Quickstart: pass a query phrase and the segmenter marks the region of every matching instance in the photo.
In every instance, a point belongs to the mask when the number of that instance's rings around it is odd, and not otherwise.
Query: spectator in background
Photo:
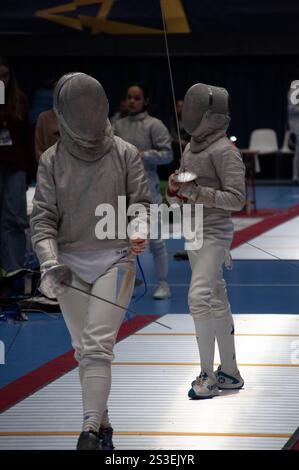
[[[190,136],[183,127],[182,122],[182,118],[183,100],[179,98],[176,102],[176,110],[178,123],[177,127],[177,121],[175,115],[172,115],[169,121],[168,127],[172,138],[173,160],[170,164],[164,166],[159,167],[158,171],[159,175],[162,180],[168,180],[168,177],[180,166],[180,162],[181,156],[187,144],[190,140]],[[178,132],[178,127],[179,126],[179,130],[181,146],[181,152],[180,147]]]
[[[53,78],[45,80],[41,87],[37,89],[34,96],[32,105],[30,111],[30,121],[33,126],[35,126],[37,122],[39,115],[44,111],[50,110],[53,106],[53,91],[56,84],[57,80]]]
[[[35,130],[35,155],[38,162],[43,152],[56,143],[59,138],[58,120],[52,107],[53,105],[53,92],[57,81],[53,79],[45,82],[44,86],[36,92],[34,104],[31,110],[31,114],[32,120],[36,123]]]
[[[136,146],[139,151],[139,157],[142,159],[150,186],[153,203],[157,204],[161,204],[162,200],[159,177],[157,171],[157,165],[164,165],[170,163],[173,158],[170,135],[164,124],[159,120],[149,115],[147,110],[149,103],[149,95],[145,86],[139,83],[135,83],[128,87],[127,94],[127,104],[128,116],[117,121],[114,126],[114,131],[116,135]],[[156,299],[168,299],[171,295],[167,281],[168,273],[168,256],[165,241],[161,239],[151,239],[149,243],[149,247],[153,255],[157,276],[160,283],[152,296]]]
[[[56,143],[59,138],[59,133],[58,122],[57,118],[53,109],[41,112],[38,118],[35,129],[35,155],[37,160],[39,161],[41,154],[49,148]]]
[[[26,249],[26,242],[25,229],[27,225],[26,196],[26,177],[32,176],[34,167],[33,142],[31,129],[29,121],[27,100],[24,94],[18,87],[12,68],[4,59],[0,57],[0,80],[4,82],[5,88],[5,104],[0,106],[0,223],[1,227],[0,234],[0,265],[7,274],[22,268]]]
[[[112,125],[113,126],[117,120],[127,116],[128,115],[127,106],[127,102],[126,97],[123,97],[120,102],[119,105],[119,110],[111,117],[110,121]]]

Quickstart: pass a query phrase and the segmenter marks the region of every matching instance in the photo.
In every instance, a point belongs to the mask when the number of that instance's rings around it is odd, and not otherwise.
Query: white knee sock
[[[201,371],[207,373],[208,377],[215,378],[214,371],[214,363],[215,341],[215,335],[214,330],[213,319],[210,315],[206,315],[206,318],[198,319],[200,318],[193,317],[194,321],[196,334],[200,357],[201,367]]]
[[[96,432],[98,431],[104,414],[105,412],[111,384],[111,365],[110,361],[94,358],[83,358],[79,365],[82,388],[83,412],[84,416],[83,431],[90,429]]]
[[[101,426],[102,428],[106,428],[111,427],[110,419],[109,418],[108,410],[107,407],[103,414],[101,421]]]
[[[235,375],[238,371],[236,360],[235,346],[234,335],[234,324],[233,319],[231,313],[230,313],[222,317],[214,317],[214,321],[215,333],[217,341],[220,357],[222,370],[230,375]]]
[[[111,427],[111,423],[110,422],[108,408],[106,408],[103,414],[100,425],[102,428],[106,428]],[[83,388],[82,384],[83,382],[83,369],[82,367],[78,367],[79,377],[81,385],[81,391]]]

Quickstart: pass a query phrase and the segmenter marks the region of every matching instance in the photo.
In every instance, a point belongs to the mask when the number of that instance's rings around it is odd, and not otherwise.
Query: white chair
[[[261,154],[265,154],[278,152],[279,148],[278,147],[278,143],[277,136],[275,131],[271,129],[257,129],[252,132],[250,138],[249,149],[259,152]]]
[[[279,152],[277,136],[275,131],[271,129],[257,129],[251,132],[249,147],[249,150],[255,151],[260,154],[269,154]],[[255,172],[258,173],[261,171],[260,164],[258,157],[259,156],[255,156]]]

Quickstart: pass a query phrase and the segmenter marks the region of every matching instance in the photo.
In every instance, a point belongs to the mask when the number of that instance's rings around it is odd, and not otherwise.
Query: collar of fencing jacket
[[[148,112],[146,111],[142,111],[136,114],[129,114],[128,117],[131,121],[137,121],[145,119],[148,115]]]
[[[182,116],[182,121],[184,129],[192,136],[190,144],[190,148],[192,152],[200,152],[225,135],[230,122],[228,104],[229,96],[226,89],[203,84],[199,83],[192,86],[185,95]]]
[[[87,161],[94,161],[99,159],[111,149],[113,142],[113,135],[110,123],[108,119],[109,105],[105,92],[101,84],[95,79],[83,73],[78,72],[65,75],[61,77],[56,86],[54,92],[54,110],[58,119],[61,143],[72,156]]]

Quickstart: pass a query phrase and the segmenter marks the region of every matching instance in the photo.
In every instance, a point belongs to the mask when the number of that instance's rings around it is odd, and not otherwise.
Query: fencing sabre
[[[173,76],[171,66],[167,35],[166,26],[166,22],[162,2],[162,0],[160,0],[160,6],[163,24],[163,28],[165,43],[166,52],[169,72],[172,95],[173,104],[174,108],[176,125],[179,144],[179,149],[181,160],[181,170],[177,171],[174,177],[174,181],[181,183],[185,183],[193,181],[198,177],[195,173],[187,171],[184,166],[184,161],[182,151],[180,131],[178,117],[176,109],[176,100],[173,80]]]
[[[82,293],[86,295],[97,299],[127,311],[136,315],[140,315],[139,313],[132,309],[123,306],[104,298],[90,293],[84,290],[79,288],[72,285],[72,272],[67,266],[63,265],[57,265],[50,268],[43,274],[39,285],[41,292],[45,294],[48,298],[55,298],[60,295],[62,295],[64,291],[64,286]],[[158,321],[152,320],[156,323],[168,329],[172,329],[172,328]],[[39,272],[35,271],[29,270],[32,272]]]
[[[89,293],[84,290],[74,286],[65,282],[62,282],[63,285],[86,295],[105,302],[112,305],[134,314],[139,315],[139,313],[129,308],[120,305],[107,299],[101,297],[94,294]],[[172,328],[158,321],[153,320],[155,321],[154,322],[168,329],[172,329]]]

